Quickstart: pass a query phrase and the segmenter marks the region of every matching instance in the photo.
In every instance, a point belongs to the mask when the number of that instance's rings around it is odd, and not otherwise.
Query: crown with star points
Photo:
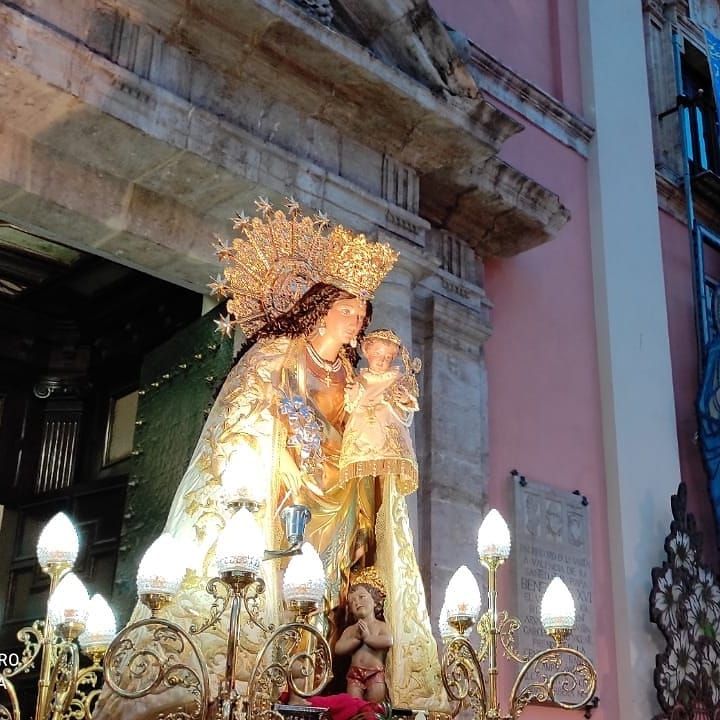
[[[350,588],[357,585],[366,585],[375,589],[381,594],[384,599],[386,595],[385,585],[379,572],[375,566],[367,566],[351,573],[350,582]]]
[[[312,217],[302,214],[298,203],[291,197],[286,204],[287,212],[275,208],[265,199],[261,198],[255,203],[260,215],[251,218],[242,213],[233,219],[233,227],[240,234],[228,244],[221,240],[216,243],[216,255],[226,265],[223,275],[215,278],[209,287],[214,295],[229,298],[227,308],[230,316],[217,322],[219,329],[228,334],[234,326],[239,326],[246,336],[251,336],[266,324],[289,310],[315,283],[328,283],[364,300],[369,300],[394,264],[398,255],[389,245],[372,241],[340,225],[331,225],[327,217],[320,213]]]

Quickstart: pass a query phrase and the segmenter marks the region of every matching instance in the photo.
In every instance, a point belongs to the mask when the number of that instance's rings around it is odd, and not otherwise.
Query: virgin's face
[[[357,336],[361,329],[366,315],[366,302],[357,298],[349,298],[335,301],[331,306],[325,318],[325,327],[328,338],[336,339],[343,344],[347,344]]]

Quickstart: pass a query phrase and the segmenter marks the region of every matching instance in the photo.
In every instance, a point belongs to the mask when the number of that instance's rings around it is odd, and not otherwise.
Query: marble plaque
[[[566,644],[583,652],[594,662],[595,651],[592,630],[594,626],[594,614],[592,600],[592,577],[589,522],[589,507],[585,498],[516,476],[514,480],[514,516],[513,551],[516,582],[517,616],[522,624],[518,634],[518,645],[523,653],[533,654],[550,646],[552,642],[543,629],[540,619],[540,602],[549,582],[557,575],[566,583],[574,598],[576,606],[576,625]]]

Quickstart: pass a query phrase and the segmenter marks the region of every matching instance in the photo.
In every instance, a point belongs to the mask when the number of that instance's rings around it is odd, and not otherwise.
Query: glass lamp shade
[[[155,594],[174,596],[178,591],[185,574],[186,566],[182,559],[183,555],[181,546],[169,533],[163,533],[153,542],[145,553],[138,567],[137,578],[137,587],[138,595]]]
[[[326,587],[325,572],[321,559],[313,546],[306,541],[302,546],[301,554],[292,557],[285,572],[283,580],[283,594],[286,602],[313,602],[321,605],[324,596]]]
[[[448,617],[447,604],[444,603],[440,612],[438,625],[440,636],[444,641],[454,636],[455,632],[448,622]]]
[[[224,467],[221,477],[221,499],[226,503],[249,502],[260,506],[265,500],[265,482],[264,465],[258,452],[246,443],[241,443],[231,453]]]
[[[263,558],[265,545],[263,535],[261,530],[252,514],[245,508],[241,508],[230,519],[218,538],[216,549],[216,561],[219,572],[248,572],[257,576],[260,572],[260,566]]]
[[[555,630],[571,630],[575,623],[575,605],[572,595],[564,582],[557,575],[549,584],[543,596],[541,603],[541,622],[546,631]]]
[[[40,566],[46,569],[53,564],[72,566],[76,559],[79,548],[78,536],[75,528],[65,513],[59,512],[44,526],[37,543],[37,555]]]
[[[116,621],[113,611],[103,597],[99,594],[95,594],[90,600],[88,616],[84,632],[78,638],[80,644],[87,652],[107,648],[116,634]]]
[[[468,568],[463,564],[455,573],[450,580],[446,590],[444,606],[446,610],[446,618],[451,618],[460,616],[472,618],[473,622],[479,617],[481,606],[481,596],[479,587],[475,578]]]
[[[486,516],[479,529],[477,547],[480,559],[492,557],[499,558],[503,560],[507,559],[510,553],[511,545],[510,533],[507,524],[500,513],[495,509],[491,509]]]
[[[89,596],[87,590],[82,582],[74,573],[70,572],[62,577],[48,601],[48,616],[52,625],[56,626],[62,624],[70,623],[85,625],[89,609]]]

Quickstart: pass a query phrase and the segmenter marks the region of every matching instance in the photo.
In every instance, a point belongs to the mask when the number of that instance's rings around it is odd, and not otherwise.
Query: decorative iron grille
[[[42,435],[39,464],[35,486],[35,493],[39,494],[60,490],[71,486],[73,480],[77,458],[82,410],[63,409],[59,410],[51,409],[46,411],[43,420]]]
[[[655,716],[654,720],[720,720],[720,586],[713,571],[703,564],[701,559],[702,535],[697,531],[694,515],[687,513],[687,492],[685,484],[681,483],[677,493],[671,500],[673,520],[664,544],[668,559],[652,570],[652,590],[650,594],[650,620],[658,626],[666,641],[666,650],[656,656],[654,680],[658,700],[663,712]]]

